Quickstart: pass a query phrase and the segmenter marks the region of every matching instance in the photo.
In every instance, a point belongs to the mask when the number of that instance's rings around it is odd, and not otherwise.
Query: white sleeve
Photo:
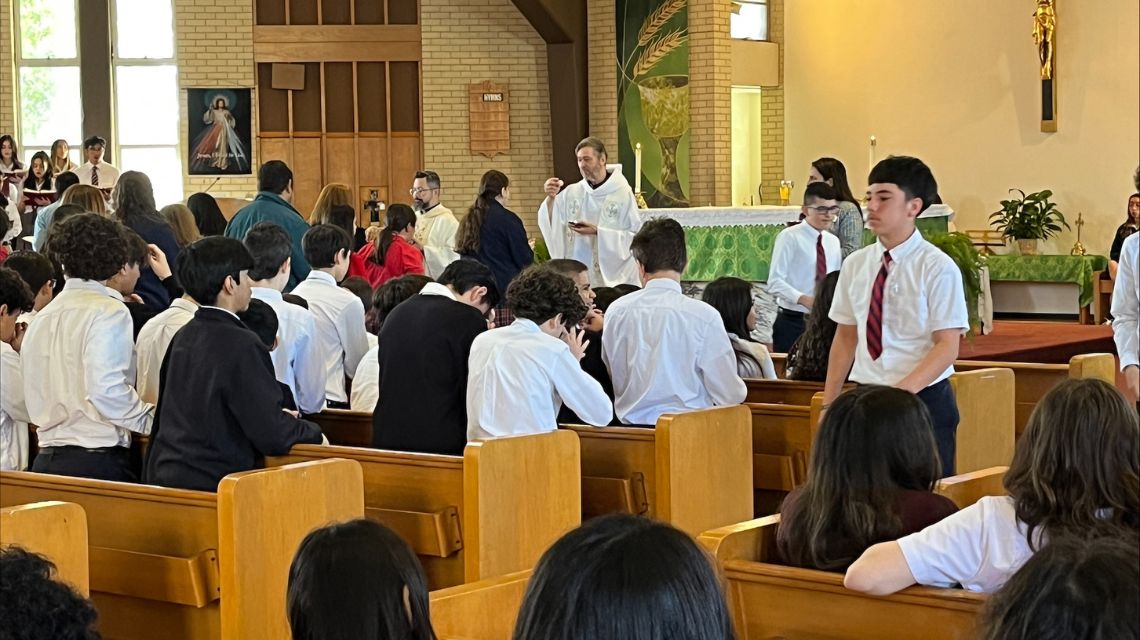
[[[9,203],[5,211],[10,222],[10,229],[3,237],[0,242],[8,242],[14,239],[19,238],[22,231],[22,224],[18,209],[18,193],[14,188],[9,190]],[[11,194],[16,195],[13,198]]]
[[[161,366],[174,334],[180,327],[174,327],[164,324],[160,326],[156,324],[147,323],[140,332],[136,347],[136,387],[138,394],[143,401],[154,404],[158,401],[160,393],[160,376]]]
[[[353,411],[371,413],[375,410],[378,400],[378,377],[379,371],[378,352],[371,348],[361,361],[351,381],[351,392],[350,409]]]
[[[828,315],[830,319],[838,324],[850,325],[855,326],[857,322],[850,294],[850,288],[857,275],[855,271],[859,267],[849,258],[843,264],[835,289],[831,306]]]
[[[96,317],[89,326],[88,335],[83,355],[83,369],[89,401],[107,421],[116,426],[144,435],[149,434],[154,414],[154,406],[143,401],[128,380],[134,350],[132,320],[126,306],[112,314],[106,314]]]
[[[607,426],[613,418],[613,405],[598,381],[584,371],[567,348],[561,351],[553,367],[552,376],[556,392],[563,402],[583,421],[594,426]]]
[[[804,293],[797,290],[787,281],[789,271],[794,267],[794,253],[790,245],[797,240],[785,232],[781,232],[775,239],[767,286],[768,290],[773,296],[789,305],[799,305],[798,300]]]
[[[565,215],[565,202],[570,189],[565,189],[555,198],[553,216],[547,206],[545,197],[538,211],[538,225],[549,254],[552,259],[564,258],[569,249],[565,244],[564,226],[568,221],[564,219]]]
[[[931,331],[950,329],[958,329],[965,333],[969,327],[968,314],[965,301],[962,272],[949,256],[942,255],[927,282],[926,298],[928,307],[928,316],[931,320]]]
[[[0,409],[14,420],[18,422],[28,423],[32,422],[27,410],[24,398],[24,389],[20,355],[6,343],[0,343],[0,381],[4,381],[0,388]]]
[[[1111,305],[1113,320],[1112,328],[1122,371],[1127,366],[1140,365],[1140,355],[1138,349],[1140,322],[1140,281],[1138,271],[1140,259],[1140,234],[1133,234],[1123,243]]]
[[[310,414],[318,413],[325,408],[326,392],[325,388],[327,376],[325,359],[316,336],[315,320],[310,312],[306,312],[293,351],[294,360],[292,365],[296,387],[296,401],[298,409],[303,413]]]
[[[698,370],[705,387],[716,406],[734,405],[743,403],[747,394],[747,387],[738,374],[736,357],[728,336],[718,315],[715,321],[711,319],[705,323],[705,336],[699,353]]]
[[[363,356],[369,349],[365,326],[365,316],[362,302],[358,298],[354,298],[341,314],[338,329],[341,333],[344,352],[344,363],[345,373],[350,372],[354,374]]]

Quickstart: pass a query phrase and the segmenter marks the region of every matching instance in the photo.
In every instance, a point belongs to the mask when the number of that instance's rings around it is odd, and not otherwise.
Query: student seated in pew
[[[829,312],[839,278],[840,272],[835,271],[828,274],[817,286],[812,310],[808,315],[804,331],[788,351],[786,363],[787,379],[825,383],[827,373],[830,351],[837,325],[829,316]]]
[[[772,359],[766,347],[752,338],[751,333],[757,326],[757,314],[753,303],[750,283],[738,278],[730,277],[721,277],[707,285],[702,295],[702,300],[718,311],[731,343],[736,360],[737,373],[743,378],[777,379]]]
[[[644,288],[614,301],[607,313],[603,344],[603,356],[614,384],[616,416],[624,424],[654,425],[661,414],[742,403],[747,395],[746,386],[737,373],[735,355],[719,315],[709,304],[686,297],[679,283],[687,261],[684,230],[675,220],[667,218],[646,222],[634,237],[631,247]]]
[[[803,219],[798,223],[779,232],[774,242],[767,287],[777,302],[777,314],[772,328],[773,346],[776,352],[786,353],[804,331],[806,314],[813,308],[815,289],[828,273],[839,270],[843,260],[840,238],[827,231],[840,210],[835,189],[825,182],[811,182],[805,189],[802,209]]]
[[[666,524],[623,513],[594,518],[561,538],[542,555],[528,585],[512,637],[516,640],[627,640],[731,640],[734,636],[733,625],[717,573],[711,560],[688,535]]]
[[[193,319],[174,336],[162,369],[159,406],[146,463],[145,482],[175,488],[215,491],[220,480],[228,474],[255,468],[263,455],[285,455],[294,444],[319,444],[324,440],[318,426],[282,408],[282,396],[266,346],[236,316],[247,308],[251,297],[248,271],[254,260],[239,240],[222,237],[207,237],[187,247],[179,263],[179,278],[188,293],[201,304]]]
[[[133,385],[133,335],[130,311],[124,306],[121,294],[109,287],[110,280],[130,269],[126,239],[121,224],[98,214],[79,214],[54,227],[50,241],[51,252],[66,266],[67,280],[62,293],[38,314],[25,335],[21,351],[25,396],[31,424],[36,424],[40,450],[32,465],[32,471],[90,478],[134,482],[138,478],[130,460],[131,433],[150,434],[155,407],[140,398]]]
[[[602,333],[604,326],[604,313],[595,306],[596,295],[589,282],[589,271],[586,265],[574,259],[553,259],[545,262],[542,266],[568,278],[574,282],[583,303],[588,309],[586,316],[579,324],[586,342],[586,353],[580,361],[582,369],[601,384],[612,405],[613,385],[602,357]],[[579,424],[583,422],[569,407],[564,404],[558,414],[558,423],[563,424]]]
[[[891,594],[915,583],[931,586],[949,587],[957,584],[973,592],[993,592],[1002,586],[1016,570],[1049,541],[1064,536],[1135,536],[1140,529],[1140,424],[1136,413],[1113,386],[1096,379],[1070,379],[1062,382],[1044,396],[1031,415],[1026,431],[1017,443],[1013,461],[1002,482],[1009,496],[981,498],[978,502],[917,533],[869,548],[848,570],[844,582],[848,588],[877,595]]]
[[[287,591],[287,613],[293,640],[436,640],[431,626],[427,580],[418,560],[408,544],[385,526],[370,520],[359,519],[343,523],[332,524],[309,533],[301,543],[290,567]]]
[[[1052,541],[1025,563],[1001,589],[989,599],[981,615],[980,640],[1038,640],[1042,639],[1097,640],[1140,638],[1140,619],[1136,607],[1140,600],[1140,538],[1127,536],[1122,539],[1103,537],[1087,540],[1075,537],[1065,537]]]
[[[13,270],[0,265],[0,381],[4,383],[0,387],[0,470],[26,470],[29,452],[28,414],[25,402],[20,357],[22,342],[27,325],[19,321],[20,315],[33,310],[35,297],[23,279]]]
[[[324,410],[326,397],[326,360],[318,342],[315,316],[309,310],[287,302],[282,293],[292,272],[291,258],[292,242],[286,230],[272,222],[260,222],[250,227],[242,242],[255,260],[250,272],[252,298],[266,302],[273,308],[278,320],[278,347],[270,354],[277,379],[288,387],[302,414],[314,414]]]
[[[419,294],[398,305],[385,320],[379,336],[378,361],[378,400],[373,415],[373,446],[382,449],[460,455],[467,443],[466,394],[471,346],[476,337],[488,329],[488,319],[500,298],[493,272],[483,264],[462,258],[450,264],[435,283],[426,284]]]
[[[375,324],[374,331],[378,334],[387,316],[401,303],[419,293],[432,280],[428,276],[411,274],[390,279],[378,287],[372,301],[371,318]],[[378,380],[379,376],[379,364],[378,359],[379,343],[368,351],[362,359],[352,379],[350,407],[352,411],[372,413],[376,406],[379,396]]]
[[[21,314],[20,321],[28,324],[41,309],[53,300],[56,275],[56,269],[51,260],[42,254],[32,251],[19,251],[10,255],[3,265],[17,273],[29,287],[34,296],[33,309]]]
[[[969,327],[961,272],[950,257],[925,239],[916,227],[915,218],[932,204],[937,195],[937,184],[929,168],[918,158],[891,156],[879,162],[869,174],[868,227],[877,235],[878,241],[847,256],[842,268],[829,316],[838,324],[829,357],[824,402],[825,407],[837,397],[848,377],[857,384],[887,384],[916,394],[929,408],[944,475],[954,475],[956,432],[959,421],[957,402],[949,381],[958,352],[960,337]]]
[[[563,403],[587,424],[606,427],[613,418],[612,403],[599,382],[583,370],[580,363],[588,347],[584,332],[577,327],[587,312],[574,281],[544,266],[528,267],[515,278],[507,289],[507,302],[517,319],[509,326],[486,332],[476,337],[471,348],[467,389],[468,440],[553,431],[557,429],[558,411]]]
[[[349,405],[345,382],[346,375],[354,372],[364,354],[369,348],[364,321],[365,308],[356,295],[338,286],[347,273],[353,239],[342,229],[332,225],[324,224],[315,226],[305,233],[302,243],[306,260],[312,269],[307,278],[294,289],[293,293],[305,299],[315,319],[318,348],[323,355],[326,380],[325,391],[328,407],[348,409]]]
[[[247,308],[237,314],[242,323],[257,336],[263,345],[271,354],[279,348],[279,321],[273,308],[267,302],[251,298]],[[277,382],[282,394],[282,407],[288,411],[298,411],[296,401],[289,387],[280,381]]]
[[[0,549],[0,630],[0,638],[7,640],[100,640],[101,636],[97,629],[98,614],[93,604],[67,584],[55,578],[56,566],[47,558],[13,545]]]
[[[868,384],[848,391],[840,396],[825,415],[811,449],[807,483],[793,490],[782,503],[777,545],[784,562],[792,566],[842,572],[871,545],[917,532],[959,510],[952,501],[932,492],[941,476],[929,413],[914,395],[889,387]]]

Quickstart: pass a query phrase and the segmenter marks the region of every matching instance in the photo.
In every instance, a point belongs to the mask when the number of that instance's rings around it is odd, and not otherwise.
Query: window
[[[19,0],[15,30],[19,35],[15,52],[18,70],[17,97],[19,108],[19,140],[21,160],[25,165],[33,153],[40,150],[49,151],[54,140],[61,138],[69,141],[74,148],[82,136],[82,109],[77,31],[77,0]],[[73,160],[78,159],[78,152],[72,151]]]
[[[730,29],[731,37],[735,39],[762,40],[768,40],[769,26],[768,4],[766,0],[734,0],[730,22]]]

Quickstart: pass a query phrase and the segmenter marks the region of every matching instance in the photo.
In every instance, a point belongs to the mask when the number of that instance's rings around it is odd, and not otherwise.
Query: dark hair
[[[8,315],[31,311],[34,305],[35,295],[21,275],[16,270],[8,268],[5,263],[0,265],[0,306],[6,306]]]
[[[105,281],[120,271],[128,262],[128,249],[120,222],[92,213],[79,213],[60,222],[53,220],[48,241],[48,252],[61,263],[68,277],[99,281]]]
[[[291,170],[284,161],[276,160],[271,160],[262,164],[258,172],[258,190],[277,194],[281,194],[290,184],[293,179],[293,174]]]
[[[572,259],[566,259],[551,259],[542,264],[543,267],[550,269],[562,275],[572,279],[579,274],[587,271],[588,267],[580,261]]]
[[[432,282],[431,278],[424,275],[414,274],[409,274],[400,277],[389,279],[377,288],[374,294],[371,307],[366,315],[366,329],[373,334],[378,334],[386,317],[401,303],[419,293],[427,283]]]
[[[353,207],[349,205],[339,204],[335,204],[330,206],[326,222],[342,229],[351,236],[354,236],[356,225],[356,213]]]
[[[1128,209],[1131,204],[1132,199],[1140,199],[1140,193],[1134,193],[1128,197],[1128,205],[1126,205],[1125,216],[1125,224],[1133,224],[1132,217],[1128,210]]]
[[[194,217],[196,225],[203,236],[224,235],[227,222],[216,201],[209,193],[200,192],[192,195],[188,198],[187,205]]]
[[[472,255],[478,252],[480,248],[482,227],[488,210],[505,188],[509,187],[509,178],[504,174],[496,170],[490,170],[482,175],[479,190],[479,194],[461,222],[456,236],[455,251],[461,255]]]
[[[254,264],[253,258],[243,244],[236,239],[218,236],[210,236],[190,244],[180,252],[177,262],[177,277],[185,292],[201,305],[210,307],[215,304],[227,278],[233,278],[236,283],[240,281],[240,272],[252,268]]]
[[[367,310],[371,308],[374,291],[367,279],[361,276],[353,276],[344,279],[340,284],[341,287],[347,290],[359,298],[362,304],[363,309]]]
[[[834,271],[829,273],[817,284],[812,308],[807,315],[804,331],[787,352],[786,367],[790,379],[808,381],[825,382],[831,347],[837,327],[836,323],[828,317],[840,271]]]
[[[590,148],[594,150],[599,157],[605,155],[608,157],[605,146],[602,140],[593,136],[589,136],[578,143],[575,148],[575,155],[584,148]]]
[[[44,168],[44,179],[46,184],[42,185],[48,189],[53,189],[52,167],[46,151],[37,151],[32,157],[29,163],[29,171],[24,183],[24,189],[37,190],[36,178],[34,174],[31,170],[36,159],[40,160]]]
[[[920,211],[924,211],[932,205],[938,196],[938,188],[937,183],[930,169],[924,162],[917,158],[906,156],[889,156],[883,160],[878,162],[870,172],[868,180],[869,184],[894,184],[904,193],[908,200],[918,198],[923,202]]]
[[[138,233],[126,226],[122,227],[123,238],[127,251],[127,265],[137,265],[141,268],[145,265],[149,264],[148,256],[149,250],[146,242]]]
[[[68,171],[64,171],[54,178],[56,195],[61,198],[66,190],[70,187],[80,183],[79,177],[74,172]]]
[[[1095,379],[1067,379],[1058,384],[1041,399],[1033,410],[1022,437],[1017,441],[1012,463],[1003,480],[1004,487],[1014,500],[1017,519],[1025,525],[1026,537],[1033,549],[1041,534],[1050,540],[1063,535],[1081,536],[1123,528],[1140,531],[1140,428],[1136,411],[1111,384]]]
[[[22,169],[24,165],[20,162],[19,155],[18,146],[13,136],[9,134],[0,135],[0,147],[2,147],[4,142],[8,142],[11,146],[12,150],[12,169]]]
[[[494,275],[488,267],[474,260],[466,259],[461,259],[453,262],[445,268],[437,280],[439,284],[452,287],[458,294],[462,295],[475,287],[485,287],[487,291],[482,301],[489,307],[494,308],[500,303],[500,293]]]
[[[1052,540],[1025,563],[1000,590],[989,598],[980,616],[980,638],[984,640],[1026,640],[1053,639],[1080,640],[1110,640],[1140,637],[1140,620],[1136,608],[1140,595],[1140,540],[1134,534],[1121,537],[1099,537],[1087,539],[1070,536]]]
[[[843,571],[873,544],[898,538],[902,533],[902,523],[893,506],[901,490],[932,491],[941,473],[930,415],[925,405],[914,395],[895,388],[877,385],[863,385],[842,394],[832,404],[824,416],[812,445],[807,479],[790,506],[786,501],[781,514],[779,545],[784,561],[790,565],[832,571]]]
[[[282,297],[284,301],[301,307],[307,310],[309,307],[307,300],[294,294],[288,293],[283,293]]]
[[[302,239],[302,247],[305,259],[314,268],[328,268],[335,265],[336,257],[343,252],[351,252],[352,238],[344,229],[330,224],[320,224],[312,227],[306,231]]]
[[[619,298],[620,296],[615,288],[602,286],[604,287],[595,287],[592,289],[595,295],[594,304],[596,309],[604,313],[608,308],[612,302]]]
[[[564,326],[575,326],[584,318],[588,310],[581,297],[574,282],[570,278],[542,265],[537,265],[526,268],[512,280],[507,289],[506,296],[507,302],[516,317],[525,319],[541,324],[561,313]]]
[[[431,627],[427,581],[418,560],[406,542],[386,527],[370,520],[358,519],[343,523],[332,524],[312,531],[301,542],[289,570],[287,597],[288,617],[293,640],[379,640],[434,640],[435,634]]]
[[[852,203],[862,212],[860,203],[855,197],[850,186],[846,170],[842,162],[832,157],[822,157],[810,163],[825,181],[829,180],[838,200]]]
[[[744,341],[753,341],[747,326],[747,317],[753,306],[751,283],[735,277],[721,277],[711,282],[706,286],[701,299],[719,312],[726,331]]]
[[[389,206],[386,212],[386,225],[376,240],[376,248],[372,255],[372,260],[379,264],[383,264],[389,249],[395,238],[397,233],[403,231],[410,225],[414,226],[416,222],[416,214],[410,206],[400,203],[394,203]]]
[[[106,141],[103,137],[96,135],[89,137],[83,141],[83,149],[85,150],[97,146],[102,147],[105,149],[107,145]]]
[[[811,199],[824,200],[838,200],[837,194],[836,190],[825,182],[815,182],[807,185],[804,191],[803,204],[806,206]]]
[[[44,285],[56,277],[55,267],[49,258],[42,254],[34,251],[19,251],[11,254],[3,264],[6,267],[17,273],[29,287],[34,297]]]
[[[238,313],[238,317],[248,329],[255,333],[263,345],[270,351],[274,348],[279,328],[279,319],[273,307],[268,303],[259,299],[251,298],[247,309]]]
[[[57,640],[98,640],[102,637],[96,629],[97,612],[92,603],[67,584],[55,578],[56,566],[45,557],[12,544],[0,549],[0,619],[4,619],[3,638],[15,640],[50,639]]]
[[[440,178],[437,172],[430,170],[416,171],[414,178],[417,179],[425,179],[430,189],[439,189],[441,185]]]
[[[634,236],[630,248],[634,258],[640,263],[647,274],[662,271],[670,271],[683,272],[687,264],[687,250],[685,242],[685,232],[678,222],[670,218],[663,218],[647,221]]]
[[[271,279],[278,274],[282,266],[292,255],[292,241],[285,229],[275,223],[262,221],[255,224],[246,232],[243,243],[251,255],[254,261],[254,265],[249,271],[249,277],[253,280],[261,281]]]
[[[527,588],[513,635],[514,640],[698,640],[731,640],[734,636],[733,625],[713,562],[689,536],[665,523],[626,514],[615,514],[595,518],[562,537],[542,555]]]
[[[156,222],[160,222],[168,227],[170,226],[157,212],[151,181],[146,174],[136,171],[126,171],[121,174],[113,189],[113,200],[115,205],[114,216],[122,222],[127,223],[138,218],[144,218]]]

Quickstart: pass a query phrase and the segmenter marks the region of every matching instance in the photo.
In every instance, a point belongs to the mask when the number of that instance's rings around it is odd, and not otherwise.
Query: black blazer
[[[486,212],[486,216],[480,231],[480,248],[476,253],[465,255],[482,263],[492,270],[501,296],[505,297],[507,286],[520,271],[533,263],[534,255],[529,245],[525,228],[521,219],[496,201],[492,201]]]

